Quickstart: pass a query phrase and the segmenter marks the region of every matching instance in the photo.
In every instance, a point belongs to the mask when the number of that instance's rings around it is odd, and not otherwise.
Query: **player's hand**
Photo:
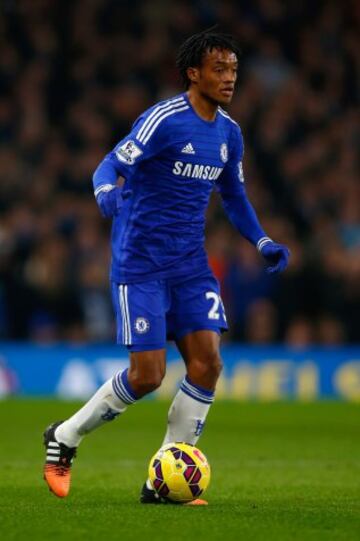
[[[276,243],[269,239],[268,241],[262,243],[258,248],[259,251],[264,258],[268,264],[266,271],[269,274],[274,274],[282,272],[286,269],[290,255],[289,249],[284,245]]]
[[[96,199],[101,212],[102,216],[106,218],[110,218],[118,215],[123,207],[124,201],[126,199],[133,193],[129,190],[124,191],[119,187],[115,186],[114,188],[109,191],[100,192],[97,196]]]

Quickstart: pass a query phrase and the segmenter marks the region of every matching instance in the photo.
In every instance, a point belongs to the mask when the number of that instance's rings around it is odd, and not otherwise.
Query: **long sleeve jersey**
[[[141,115],[135,122],[130,133],[107,155],[96,170],[93,178],[95,195],[111,190],[120,175],[125,178],[124,203],[120,213],[113,218],[111,279],[119,283],[140,282],[184,275],[200,274],[208,270],[208,262],[204,246],[205,228],[205,215],[212,189],[218,190],[223,198],[224,206],[231,220],[244,236],[255,244],[265,235],[246,196],[242,169],[243,141],[239,126],[225,111],[218,107],[214,121],[207,121],[198,116],[185,93],[156,104]]]

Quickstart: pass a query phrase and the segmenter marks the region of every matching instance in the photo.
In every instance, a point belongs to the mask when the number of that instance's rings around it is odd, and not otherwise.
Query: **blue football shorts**
[[[220,295],[219,283],[210,272],[198,277],[191,277],[171,278],[138,283],[120,284],[112,281],[112,297],[116,316],[117,330],[117,343],[127,346],[130,351],[142,351],[160,349],[164,348],[167,340],[179,340],[187,334],[200,330],[210,330],[220,333],[228,329],[224,307]]]

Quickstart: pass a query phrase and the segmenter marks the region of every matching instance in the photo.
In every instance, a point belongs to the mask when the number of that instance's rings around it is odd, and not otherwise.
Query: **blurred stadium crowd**
[[[360,270],[359,179],[359,117],[357,112],[360,4],[356,1],[284,2],[280,0],[196,0],[192,1],[78,0],[69,3],[52,0],[3,0],[0,11],[0,338],[7,339],[95,341],[114,340],[114,322],[108,287],[109,241],[110,224],[101,218],[93,197],[91,176],[99,161],[128,131],[137,115],[156,101],[182,91],[174,63],[177,46],[191,34],[219,22],[220,29],[233,33],[242,46],[238,89],[229,113],[240,123],[245,139],[245,174],[249,195],[269,236],[290,246],[292,256],[289,270],[280,277],[269,277],[257,252],[235,232],[224,215],[216,195],[209,208],[207,246],[212,267],[219,278],[231,326],[227,339],[260,344],[282,342],[300,347],[313,343],[332,345],[357,341]]]

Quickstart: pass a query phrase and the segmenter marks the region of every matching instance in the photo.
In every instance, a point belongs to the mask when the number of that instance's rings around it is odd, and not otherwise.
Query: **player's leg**
[[[169,411],[168,428],[164,442],[173,441],[184,441],[195,445],[203,429],[206,417],[213,400],[216,383],[220,374],[222,365],[219,351],[220,341],[220,333],[228,328],[223,304],[220,295],[219,283],[209,271],[202,276],[176,282],[172,288],[172,304],[171,313],[167,319],[170,333],[174,336],[177,345],[186,365],[187,373]]]
[[[116,373],[114,377],[105,382],[85,405],[71,417],[56,428],[55,435],[57,441],[62,443],[69,447],[78,447],[84,436],[104,424],[114,419],[125,411],[127,407],[160,386],[165,373],[166,353],[165,349],[158,350],[130,352],[130,367]]]
[[[219,292],[219,285],[216,279],[210,273],[200,278],[189,279],[172,287],[172,309],[167,319],[169,335],[174,338],[186,365],[187,373],[171,405],[168,416],[168,423],[163,445],[175,441],[183,441],[195,445],[203,429],[208,412],[213,401],[216,383],[220,374],[222,365],[219,352],[220,332],[227,329],[227,323],[223,305]],[[148,479],[142,490],[141,499],[142,503],[158,503],[163,501],[157,496]],[[205,504],[204,500],[196,500],[196,503]]]
[[[200,330],[186,335],[176,342],[178,348],[184,360],[187,373],[171,405],[168,416],[168,425],[163,444],[175,441],[183,441],[195,445],[203,430],[209,409],[214,400],[214,394],[217,381],[221,372],[222,366],[219,349],[220,339],[218,332],[210,330]]]
[[[175,342],[185,362],[187,374],[182,383],[169,409],[167,431],[162,445],[173,442],[184,442],[195,445],[201,435],[209,409],[214,399],[214,393],[217,381],[221,372],[222,365],[219,352],[220,337],[218,332],[211,330],[202,330],[187,334]],[[142,489],[140,499],[142,503],[166,503],[166,500],[158,496],[152,487],[149,478]],[[196,499],[190,504],[201,505],[207,505],[206,501],[202,499]]]
[[[119,415],[125,412],[128,406],[132,404],[145,395],[153,391],[160,385],[165,373],[165,349],[153,350],[155,351],[132,352],[130,356],[130,367],[117,373],[114,377],[105,382],[87,403],[69,419],[63,422],[54,423],[44,432],[44,441],[47,451],[46,462],[44,470],[44,477],[51,491],[59,497],[66,497],[70,488],[70,471],[73,459],[76,454],[76,450],[84,436],[104,424],[113,420]]]
[[[159,386],[165,373],[165,311],[163,306],[164,296],[160,282],[129,286],[113,285],[113,295],[118,327],[118,342],[127,346],[130,351],[130,367],[117,373],[102,385],[92,398],[78,411],[66,421],[52,424],[44,433],[44,441],[47,453],[44,475],[49,487],[56,495],[63,497],[67,495],[70,485],[70,468],[78,446],[85,435],[102,425],[114,419],[125,411],[127,407]]]

